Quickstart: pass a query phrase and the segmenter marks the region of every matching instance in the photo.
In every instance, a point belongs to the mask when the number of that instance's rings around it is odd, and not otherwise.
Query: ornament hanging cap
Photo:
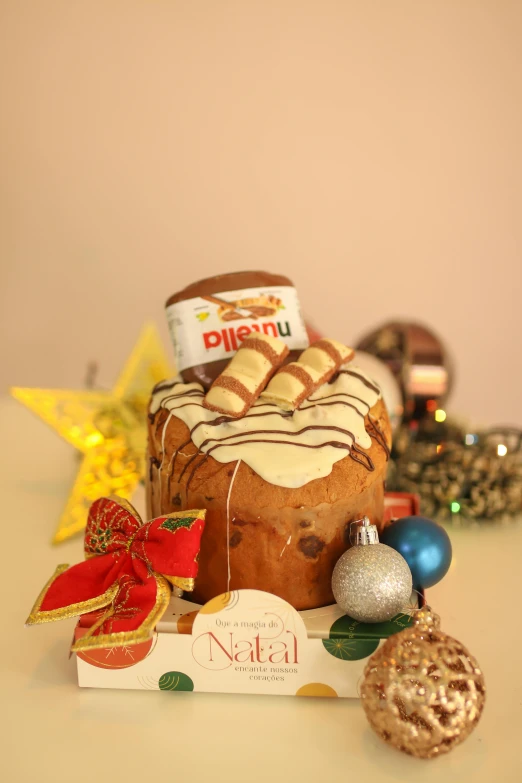
[[[371,524],[370,519],[365,515],[362,519],[352,522],[350,526],[350,530],[353,525],[358,525],[357,529],[355,533],[355,541],[353,542],[354,546],[374,544],[378,544],[379,542],[378,530],[376,525]],[[353,537],[351,533],[350,538]]]

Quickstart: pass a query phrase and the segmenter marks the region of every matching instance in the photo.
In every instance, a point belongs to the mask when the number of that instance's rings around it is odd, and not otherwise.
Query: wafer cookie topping
[[[280,368],[261,395],[264,402],[276,404],[284,410],[293,411],[324,383],[328,382],[341,367],[353,359],[354,350],[334,340],[325,338],[316,342],[303,352],[297,362],[293,362]]]
[[[239,349],[225,369],[214,382],[204,400],[204,406],[210,410],[239,418],[245,415],[262,392],[270,378],[286,357],[289,351],[288,347],[282,340],[263,334],[251,334],[245,338]]]

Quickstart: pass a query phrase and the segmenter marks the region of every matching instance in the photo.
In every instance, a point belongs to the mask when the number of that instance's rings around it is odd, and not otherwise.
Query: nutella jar
[[[225,367],[247,335],[257,332],[282,339],[290,348],[289,361],[294,361],[302,350],[309,346],[309,341],[296,290],[287,277],[260,271],[252,271],[219,275],[196,282],[170,297],[165,305],[169,328],[174,347],[176,367],[184,382],[199,382],[207,389]]]

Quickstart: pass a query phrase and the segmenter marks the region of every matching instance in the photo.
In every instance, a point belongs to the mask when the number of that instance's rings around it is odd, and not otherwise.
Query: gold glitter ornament
[[[483,675],[476,660],[461,643],[441,631],[439,617],[427,606],[414,613],[414,626],[389,637],[370,659],[366,667],[361,692],[362,704],[371,727],[385,742],[406,753],[421,758],[432,758],[449,751],[467,737],[479,721],[485,702],[485,684]]]
[[[41,418],[84,455],[81,466],[56,530],[53,543],[62,542],[85,528],[89,509],[93,501],[99,497],[115,495],[129,500],[145,472],[146,418],[148,401],[154,384],[173,374],[155,326],[149,324],[143,330],[113,390],[79,390],[20,388],[11,389],[12,395]]]

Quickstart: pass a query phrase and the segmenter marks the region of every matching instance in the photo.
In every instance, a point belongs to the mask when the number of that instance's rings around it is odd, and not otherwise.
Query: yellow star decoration
[[[11,388],[12,395],[41,418],[84,455],[81,466],[54,536],[53,543],[62,542],[85,528],[89,506],[94,500],[102,496],[113,495],[130,499],[136,487],[145,474],[146,427],[147,407],[151,391],[155,384],[173,374],[155,326],[146,325],[112,391],[23,388]]]

